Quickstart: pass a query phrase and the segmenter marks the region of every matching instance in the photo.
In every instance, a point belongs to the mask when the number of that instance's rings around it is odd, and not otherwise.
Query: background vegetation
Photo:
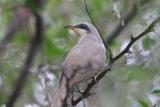
[[[76,36],[71,32],[63,28],[64,25],[79,23],[84,21],[91,22],[86,12],[84,2],[83,0],[46,0],[43,4],[44,8],[41,12],[44,25],[44,34],[43,41],[32,65],[27,83],[25,85],[24,89],[21,93],[20,96],[16,102],[15,107],[47,107],[59,79],[60,73],[60,69],[65,57],[69,51],[77,41]],[[97,87],[95,107],[152,107],[156,104],[157,106],[160,105],[160,66],[160,42],[159,44],[160,36],[160,26],[158,23],[152,31],[136,42],[132,47],[129,53],[124,56],[113,65],[113,69],[102,79]],[[23,66],[29,49],[30,43],[34,36],[35,29],[34,27],[35,19],[28,9],[23,7],[27,0],[0,0],[0,38],[2,42],[7,35],[14,35],[10,42],[5,45],[1,44],[0,57],[0,107],[5,107],[5,105],[16,86],[15,84]],[[109,43],[114,55],[117,55],[126,45],[130,40],[131,35],[136,36],[149,26],[152,21],[160,15],[160,0],[87,0],[90,12],[97,26],[98,26],[106,41],[110,40]],[[119,23],[122,26],[118,27],[121,28],[120,33],[114,34]],[[32,1],[28,0],[28,4],[32,4]],[[117,37],[112,39],[113,35],[117,35]],[[127,14],[130,18],[126,20]]]

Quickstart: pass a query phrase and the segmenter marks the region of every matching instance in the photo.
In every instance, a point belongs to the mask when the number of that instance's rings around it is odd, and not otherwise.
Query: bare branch
[[[135,37],[131,37],[131,40],[128,44],[125,49],[116,56],[112,58],[111,63],[113,63],[123,56],[124,54],[128,53],[131,46],[139,39],[148,33],[151,32],[151,31],[155,25],[156,23],[160,21],[160,17],[159,17],[153,21],[144,31],[137,36]]]

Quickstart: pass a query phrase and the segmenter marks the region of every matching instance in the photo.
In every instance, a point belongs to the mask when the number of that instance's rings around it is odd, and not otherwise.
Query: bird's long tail
[[[50,107],[66,107],[66,101],[68,96],[69,90],[68,85],[68,81],[66,77],[64,76],[62,76],[60,84],[56,91],[54,96],[53,97],[52,103]]]

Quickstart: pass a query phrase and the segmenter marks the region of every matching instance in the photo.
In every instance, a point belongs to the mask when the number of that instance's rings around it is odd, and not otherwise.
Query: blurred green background
[[[15,107],[48,107],[48,103],[50,100],[57,85],[60,75],[60,69],[67,54],[77,41],[77,39],[74,33],[64,29],[64,26],[70,24],[76,24],[82,22],[91,22],[86,12],[84,2],[83,0],[46,0],[44,9],[42,13],[45,28],[44,31],[45,32],[42,45],[31,68],[31,74],[20,97],[17,101]],[[159,44],[160,36],[160,24],[157,24],[152,31],[136,42],[131,49],[132,53],[131,54],[127,54],[114,64],[112,71],[107,74],[100,82],[97,87],[96,94],[96,101],[91,106],[89,101],[87,107],[153,107],[154,104],[160,105],[160,59],[160,42]],[[156,17],[160,16],[160,0],[92,0],[87,0],[88,5],[91,14],[96,24],[99,28],[105,39],[113,32],[116,25],[120,22],[125,25],[123,21],[123,17],[135,4],[137,11],[130,22],[110,45],[114,55],[117,55],[126,45],[130,39],[130,35],[136,36],[144,30]],[[21,13],[21,7],[25,2],[25,0],[0,0],[0,39],[2,40],[5,36],[11,24],[16,21],[22,23],[25,21],[29,25],[21,29],[17,28],[13,38],[5,50],[1,50],[2,52],[0,62],[0,107],[5,107],[5,103],[13,91],[15,86],[15,82],[21,70],[30,45],[30,41],[33,37],[34,27],[34,19],[31,15],[31,24],[26,20],[20,21],[16,16],[20,14],[26,14],[23,10]]]

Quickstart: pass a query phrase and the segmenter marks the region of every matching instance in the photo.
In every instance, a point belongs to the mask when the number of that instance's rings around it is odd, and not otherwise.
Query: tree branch
[[[160,21],[160,17],[159,17],[153,21],[144,31],[135,37],[131,37],[131,40],[124,50],[117,55],[118,56],[113,57],[109,63],[108,67],[106,68],[105,69],[101,74],[100,73],[96,79],[98,81],[96,82],[94,78],[91,82],[90,82],[85,90],[82,94],[84,98],[87,98],[89,95],[89,93],[91,89],[96,83],[104,77],[107,72],[108,74],[108,71],[110,71],[112,66],[114,63],[115,62],[125,54],[129,52],[130,47],[138,40],[151,31],[157,22],[158,23]],[[79,103],[82,99],[82,97],[80,97],[78,98],[71,103],[74,105],[75,105]]]
[[[6,103],[6,107],[13,107],[14,105],[14,104],[22,91],[23,88],[26,82],[29,75],[30,69],[32,65],[36,54],[39,46],[41,45],[43,34],[43,21],[41,16],[40,13],[37,12],[35,13],[34,14],[36,22],[35,25],[36,28],[35,35],[31,43],[31,45],[27,56],[22,70],[20,75],[19,76],[15,85],[15,89],[14,89],[12,94],[9,98],[8,102]]]
[[[135,1],[134,2],[128,12],[126,12],[122,17],[123,22],[124,20],[124,24],[123,26],[121,21],[118,21],[116,25],[113,30],[109,33],[108,37],[105,39],[108,44],[111,44],[113,41],[124,29],[131,21],[136,15],[138,13],[137,4]],[[140,0],[141,4],[144,5],[152,0]]]
[[[160,21],[160,17],[159,17],[153,21],[144,31],[135,37],[132,37],[131,35],[131,40],[128,44],[125,49],[116,56],[112,58],[111,63],[113,63],[123,56],[124,54],[128,53],[131,46],[139,39],[148,33],[151,32],[152,28],[153,30],[154,25]]]

